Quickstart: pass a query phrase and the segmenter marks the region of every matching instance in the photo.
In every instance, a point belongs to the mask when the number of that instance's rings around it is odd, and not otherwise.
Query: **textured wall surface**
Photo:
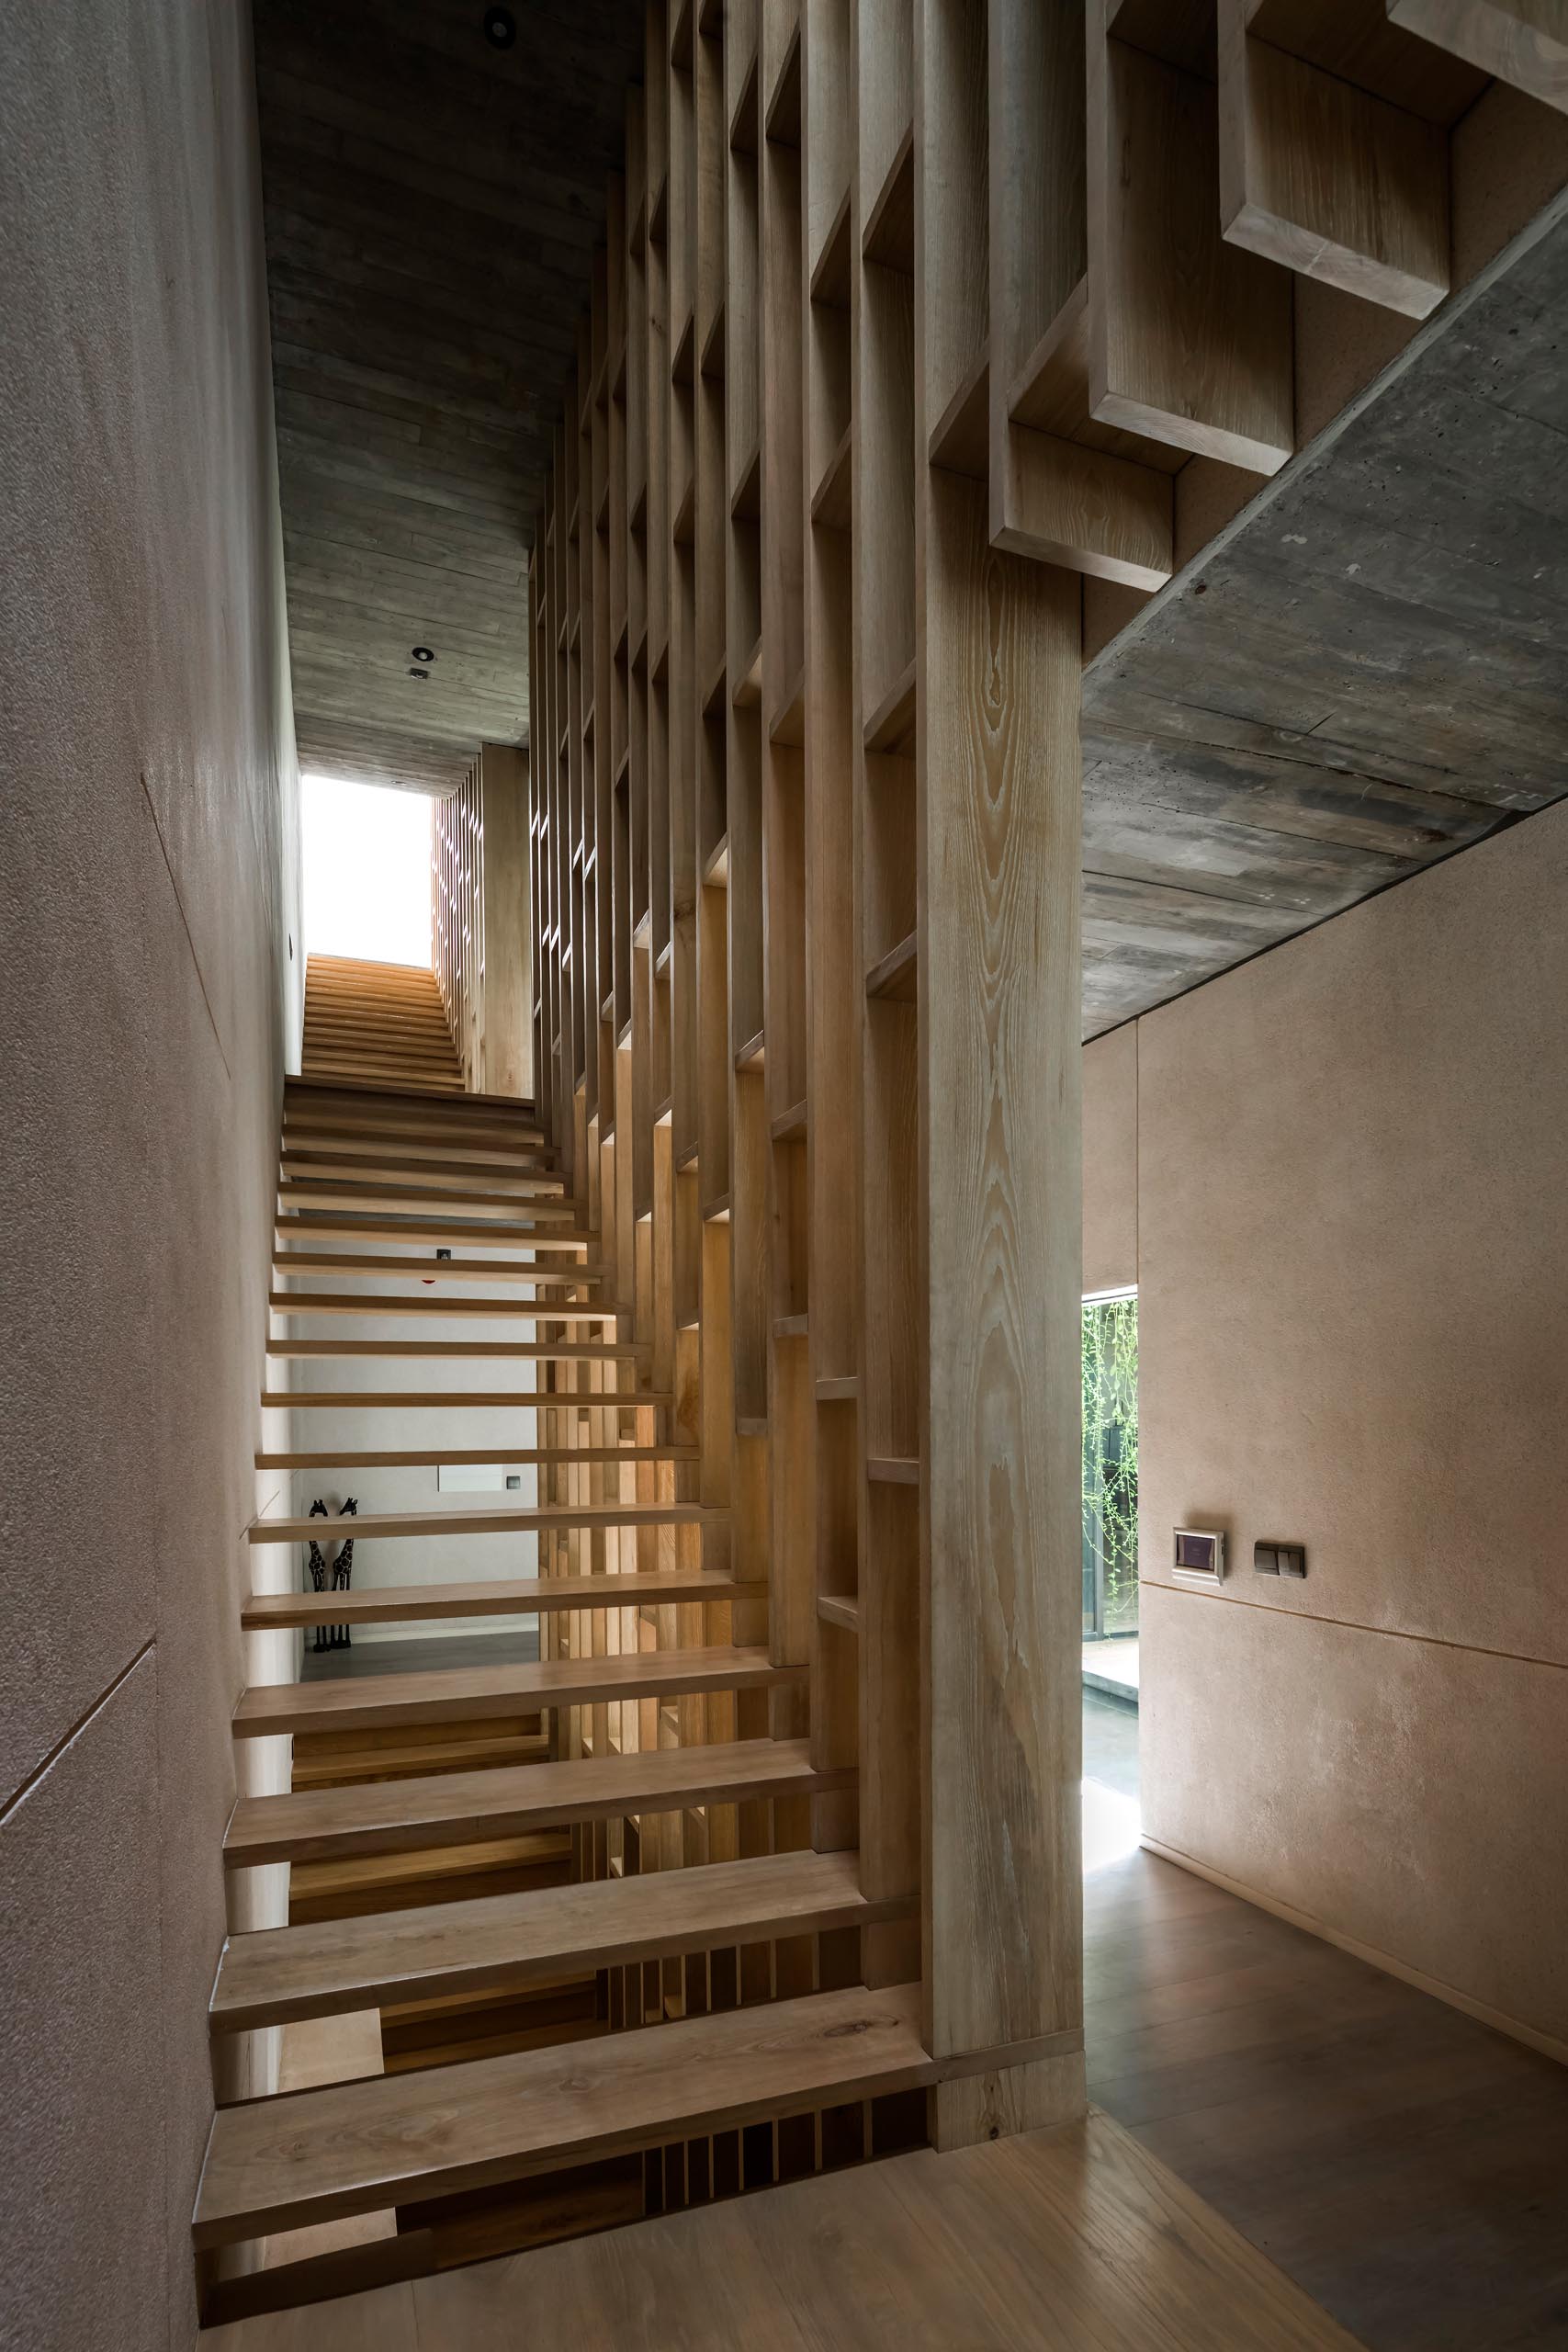
[[[1138,1023],[1130,1022],[1085,1046],[1083,1056],[1083,1289],[1086,1294],[1133,1287],[1138,1281]]]
[[[1154,1838],[1519,2024],[1568,2041],[1568,1959],[1562,1930],[1568,1825],[1568,1217],[1563,1215],[1568,1145],[1568,807],[1541,814],[1140,1022],[1138,1068],[1145,1827]],[[1169,1583],[1170,1530],[1184,1523],[1225,1531],[1232,1573],[1217,1596]],[[1270,1537],[1305,1544],[1309,1576],[1299,1584],[1254,1574],[1253,1543]]]
[[[234,1788],[226,1721],[241,1679],[236,1609],[251,1510],[277,1103],[287,1044],[298,1027],[297,838],[248,22],[234,0],[167,8],[139,0],[17,0],[0,29],[0,627],[5,648],[0,949],[6,1029],[0,1160],[8,1272],[4,1620],[0,1639],[0,1860],[7,1932],[0,2029],[6,2138],[0,2341],[46,2352],[188,2346],[195,2329],[187,2220],[211,2102],[203,2012],[225,1923],[219,1844]]]

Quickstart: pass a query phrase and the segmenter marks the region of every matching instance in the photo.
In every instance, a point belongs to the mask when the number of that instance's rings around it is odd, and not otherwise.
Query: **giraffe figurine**
[[[321,1593],[327,1589],[327,1563],[319,1543],[312,1536],[309,1545],[308,1564],[313,1589]],[[327,1628],[319,1623],[314,1629],[313,1651],[321,1652],[329,1647]],[[327,1506],[319,1497],[312,1502],[309,1514],[310,1518],[328,1516]]]
[[[333,1566],[332,1588],[334,1591],[350,1589],[354,1540],[352,1536],[343,1544]],[[332,1646],[351,1646],[351,1628],[345,1623],[333,1628]],[[355,1516],[357,1511],[357,1498],[348,1498],[341,1507],[340,1516]]]

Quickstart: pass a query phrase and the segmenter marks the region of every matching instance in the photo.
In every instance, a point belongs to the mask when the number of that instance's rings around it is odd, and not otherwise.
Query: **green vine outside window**
[[[1134,1631],[1137,1623],[1138,1471],[1137,1301],[1132,1296],[1086,1304],[1083,1312],[1083,1477],[1084,1608],[1086,1631],[1112,1634]]]

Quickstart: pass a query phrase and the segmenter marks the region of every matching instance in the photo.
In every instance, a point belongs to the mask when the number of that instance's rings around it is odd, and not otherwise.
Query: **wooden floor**
[[[1087,2033],[1089,2095],[1374,2352],[1557,2352],[1568,2346],[1568,2071],[1428,1996],[1185,1871],[1138,1850],[1086,1881]]]
[[[943,2156],[924,2152],[335,2303],[249,2321],[203,2335],[209,2352],[521,2352],[545,2339],[591,2352],[990,2352],[1026,2346],[1079,2352],[1352,2352],[1351,2340],[1107,2117]]]
[[[541,2306],[581,2344],[622,2347],[783,2346],[1061,2346],[1067,2352],[1363,2344],[1370,2352],[1556,2352],[1568,2342],[1568,2076],[1547,2060],[1195,1877],[1140,1851],[1092,1872],[1086,1885],[1090,2093],[1102,2116],[1087,2135],[1042,2135],[946,2158],[923,2154],[740,2201],[211,2333],[207,2352],[482,2352],[524,2345]]]

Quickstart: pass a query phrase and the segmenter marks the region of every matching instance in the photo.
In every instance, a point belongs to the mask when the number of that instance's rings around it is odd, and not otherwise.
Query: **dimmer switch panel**
[[[1174,1532],[1173,1576],[1178,1582],[1205,1588],[1218,1587],[1224,1576],[1224,1537],[1220,1532],[1177,1529]]]

